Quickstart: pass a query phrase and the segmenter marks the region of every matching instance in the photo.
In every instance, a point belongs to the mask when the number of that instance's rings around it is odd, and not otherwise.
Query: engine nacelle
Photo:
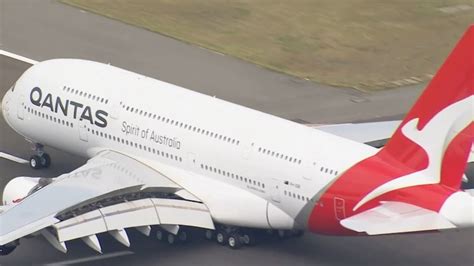
[[[16,204],[29,195],[33,193],[51,182],[51,180],[44,178],[22,177],[17,177],[8,182],[4,189],[3,194],[3,205],[7,205]]]

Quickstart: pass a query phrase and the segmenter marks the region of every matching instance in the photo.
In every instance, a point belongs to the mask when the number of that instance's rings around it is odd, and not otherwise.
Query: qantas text
[[[73,119],[86,120],[90,122],[90,123],[99,127],[104,128],[107,126],[107,121],[108,113],[103,110],[95,110],[95,113],[91,108],[91,107],[75,101],[69,100],[64,100],[57,96],[55,97],[50,93],[43,95],[43,91],[38,87],[34,87],[30,93],[30,100],[33,105],[40,107],[44,107],[49,108],[52,112],[57,113],[62,113],[65,117],[72,116]]]

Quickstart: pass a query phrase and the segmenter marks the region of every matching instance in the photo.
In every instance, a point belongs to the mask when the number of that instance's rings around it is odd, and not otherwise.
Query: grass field
[[[63,0],[63,2],[134,25],[167,35],[178,39],[243,59],[268,68],[325,84],[363,89],[379,89],[403,85],[407,83],[427,80],[437,69],[469,24],[474,22],[474,0],[346,0],[342,1],[326,0],[243,0],[239,1],[221,0],[208,0],[204,1],[184,0]]]

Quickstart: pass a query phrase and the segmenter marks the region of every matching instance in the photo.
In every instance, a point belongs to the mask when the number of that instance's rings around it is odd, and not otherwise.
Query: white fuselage
[[[283,119],[111,66],[89,61],[69,59],[56,59],[33,65],[17,82],[13,91],[9,91],[3,101],[4,116],[11,127],[31,141],[83,156],[91,157],[103,150],[114,150],[131,155],[162,171],[205,203],[218,221],[242,224],[246,222],[232,220],[234,216],[253,215],[261,210],[251,200],[268,203],[294,220],[307,204],[314,205],[319,194],[341,174],[356,163],[376,153],[375,148],[329,134]],[[219,212],[228,202],[223,202],[221,196],[243,201],[230,203],[240,214],[224,214]],[[303,221],[286,227],[305,227]],[[264,223],[249,223],[254,226],[265,227]],[[262,205],[265,213],[270,205]]]

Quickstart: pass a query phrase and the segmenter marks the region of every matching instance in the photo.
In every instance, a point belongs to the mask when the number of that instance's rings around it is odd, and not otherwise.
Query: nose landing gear
[[[43,149],[43,145],[39,144],[35,144],[34,150],[36,154],[31,156],[29,160],[29,164],[31,168],[36,169],[47,168],[49,167],[51,163],[51,159],[49,155],[50,154],[45,153]]]

